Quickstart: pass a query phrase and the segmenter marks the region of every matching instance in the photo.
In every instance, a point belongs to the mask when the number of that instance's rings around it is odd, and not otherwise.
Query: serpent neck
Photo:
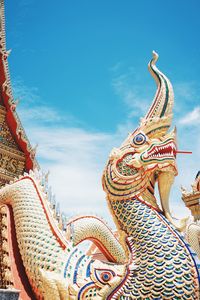
[[[196,281],[197,274],[196,267],[190,254],[187,248],[176,232],[166,220],[160,212],[146,204],[141,199],[133,198],[129,200],[115,200],[110,201],[110,206],[115,217],[115,221],[128,238],[130,246],[131,256],[133,258],[137,268],[135,273],[129,273],[123,286],[121,295],[126,295],[128,299],[158,299],[176,298],[177,293],[187,292],[191,296],[197,293],[196,285]],[[111,299],[126,299],[117,296]],[[191,285],[186,284],[190,276]],[[188,265],[190,270],[188,273]],[[185,276],[184,280],[182,276]]]

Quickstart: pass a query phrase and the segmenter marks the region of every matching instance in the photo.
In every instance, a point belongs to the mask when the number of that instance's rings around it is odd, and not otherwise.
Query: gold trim
[[[5,154],[20,160],[23,161],[27,160],[25,158],[25,154],[23,152],[10,147],[4,144],[0,144],[0,152],[3,154]]]

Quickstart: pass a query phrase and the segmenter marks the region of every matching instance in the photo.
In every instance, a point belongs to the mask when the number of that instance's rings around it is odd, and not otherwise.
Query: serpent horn
[[[174,100],[174,95],[172,86],[168,78],[160,71],[158,69],[155,65],[158,59],[158,54],[153,50],[153,57],[148,65],[149,70],[151,74],[155,79],[157,86],[157,90],[153,102],[144,118],[141,121],[140,126],[145,133],[151,137],[160,137],[166,134],[171,124],[173,115],[172,111]]]

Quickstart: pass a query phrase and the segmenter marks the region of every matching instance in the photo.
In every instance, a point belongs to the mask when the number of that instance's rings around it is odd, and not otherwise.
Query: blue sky
[[[170,79],[174,87],[175,97],[174,119],[178,129],[179,148],[194,151],[192,156],[183,156],[178,159],[180,174],[176,180],[172,197],[172,210],[177,212],[177,207],[182,206],[182,212],[186,213],[180,200],[179,184],[189,185],[199,168],[200,128],[200,40],[199,36],[200,24],[199,12],[200,2],[195,0],[187,1],[138,1],[102,0],[70,1],[66,0],[54,1],[18,0],[5,2],[6,16],[7,48],[12,48],[9,64],[14,94],[20,101],[18,111],[32,144],[38,143],[38,159],[44,170],[51,170],[50,180],[62,208],[70,214],[77,213],[97,213],[109,219],[103,192],[101,188],[101,174],[109,153],[114,146],[118,146],[132,129],[137,126],[139,118],[144,115],[153,98],[156,89],[154,81],[147,71],[147,64],[151,57],[152,50],[156,50],[160,56],[158,66]]]

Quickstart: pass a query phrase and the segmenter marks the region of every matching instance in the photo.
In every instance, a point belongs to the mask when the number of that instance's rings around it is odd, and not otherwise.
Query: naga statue
[[[102,181],[109,208],[117,228],[117,234],[113,233],[101,219],[91,216],[85,216],[74,218],[68,224],[56,208],[54,198],[48,188],[44,179],[37,170],[37,163],[35,159],[35,151],[31,148],[17,115],[10,86],[5,43],[3,0],[0,0],[1,33],[0,38],[0,68],[1,72],[0,81],[0,121],[3,134],[0,143],[1,166],[0,171],[1,184],[0,199],[0,288],[14,288],[21,291],[19,299],[26,300],[32,299],[45,300],[88,300],[177,299],[199,299],[199,281],[198,260],[194,252],[179,232],[182,226],[175,224],[169,210],[169,197],[174,178],[177,174],[176,155],[178,153],[176,141],[176,130],[169,131],[172,122],[173,90],[169,79],[155,67],[158,55],[153,51],[153,57],[149,64],[149,69],[157,84],[157,90],[154,100],[147,113],[138,126],[125,140],[120,147],[112,150],[103,173]],[[103,255],[103,259],[97,259],[93,256],[79,250],[78,244],[86,240],[90,240],[96,245]],[[157,182],[159,191],[160,206],[155,195],[155,186]]]
[[[199,259],[200,259],[200,226],[199,222],[200,218],[200,171],[199,171],[196,176],[194,183],[192,185],[192,190],[191,192],[187,192],[185,188],[182,187],[182,199],[187,207],[190,209],[192,216],[192,220],[190,220],[186,226],[185,233],[185,238],[192,248],[196,253],[197,254]]]

